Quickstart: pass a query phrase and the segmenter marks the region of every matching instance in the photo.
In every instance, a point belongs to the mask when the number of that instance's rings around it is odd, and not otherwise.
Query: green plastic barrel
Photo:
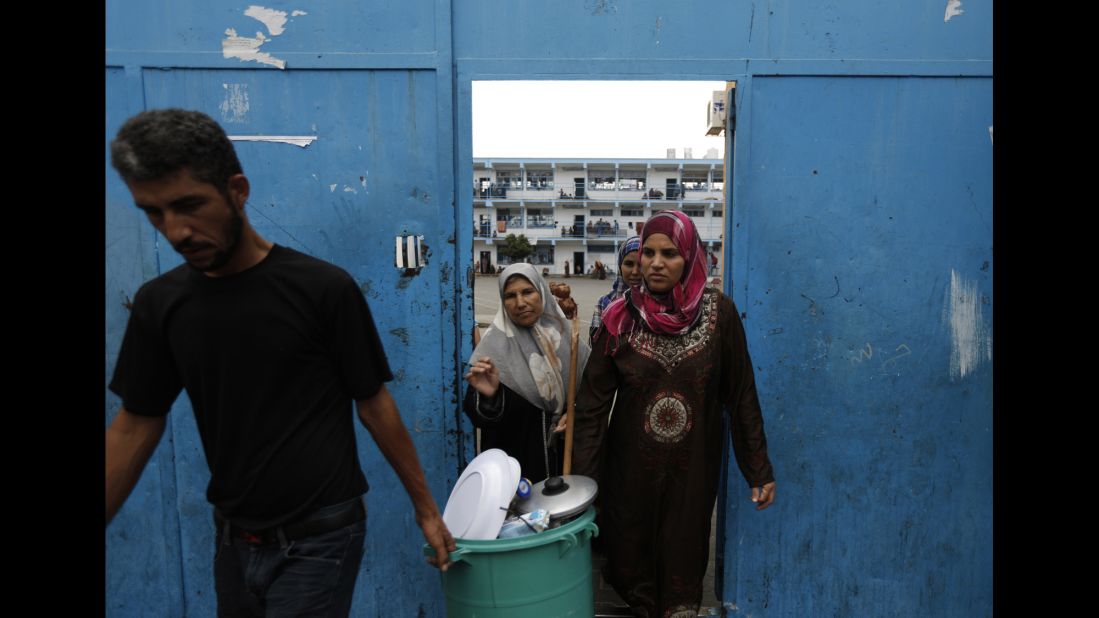
[[[538,533],[514,538],[490,540],[456,540],[457,549],[449,555],[452,563],[447,572],[441,573],[449,618],[512,618],[518,616],[528,616],[532,618],[589,618],[594,616],[594,596],[592,583],[591,538],[598,535],[594,508],[589,508],[583,515],[559,527]],[[433,556],[434,552],[430,546],[424,545],[424,555]]]

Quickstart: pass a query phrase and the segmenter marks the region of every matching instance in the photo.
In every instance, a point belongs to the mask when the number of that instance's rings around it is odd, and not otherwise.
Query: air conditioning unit
[[[720,135],[725,128],[726,120],[726,90],[712,91],[712,100],[708,103],[707,112],[707,130],[706,135]]]

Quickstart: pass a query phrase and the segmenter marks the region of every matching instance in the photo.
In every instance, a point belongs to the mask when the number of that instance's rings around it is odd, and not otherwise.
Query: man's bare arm
[[[435,550],[436,557],[427,561],[445,572],[449,567],[449,552],[457,550],[455,541],[443,522],[435,501],[429,491],[412,441],[402,421],[396,403],[383,384],[378,393],[369,399],[356,401],[359,418],[370,433],[384,456],[399,477],[414,505],[417,521],[427,541]]]
[[[158,444],[166,426],[166,417],[149,417],[131,413],[124,408],[120,408],[119,412],[106,431],[106,494],[106,524],[110,523],[116,513],[125,501],[138,481],[148,461]]]

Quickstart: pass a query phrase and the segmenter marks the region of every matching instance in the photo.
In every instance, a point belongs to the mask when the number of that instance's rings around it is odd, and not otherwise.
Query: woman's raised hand
[[[488,397],[494,397],[499,387],[499,372],[489,357],[483,357],[471,364],[469,373],[464,376],[467,381],[483,396]]]

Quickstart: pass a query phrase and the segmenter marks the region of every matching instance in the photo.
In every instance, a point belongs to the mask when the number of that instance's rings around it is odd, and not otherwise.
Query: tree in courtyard
[[[509,258],[510,263],[516,263],[524,261],[524,259],[533,253],[534,249],[525,235],[508,234],[504,239],[503,245],[496,250],[498,254]]]

